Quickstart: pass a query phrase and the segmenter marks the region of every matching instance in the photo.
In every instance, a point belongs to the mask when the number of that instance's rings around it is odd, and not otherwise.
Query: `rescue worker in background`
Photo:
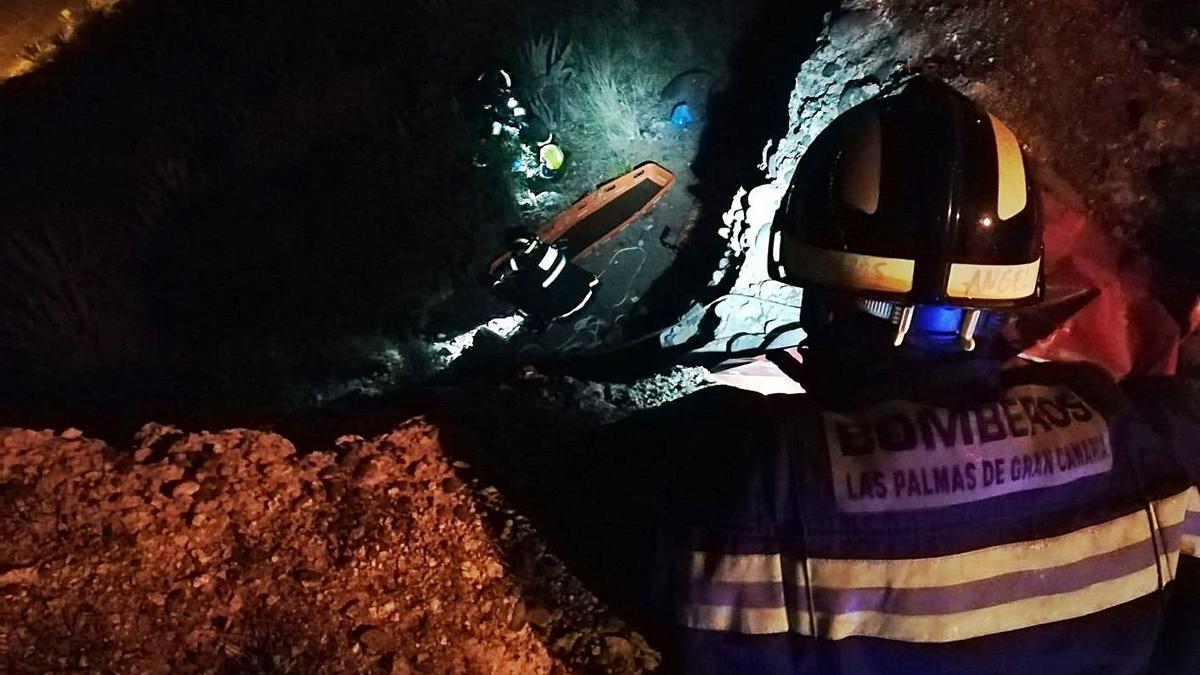
[[[546,179],[553,178],[563,165],[565,157],[552,132],[543,120],[529,111],[516,97],[511,75],[503,68],[483,72],[477,78],[479,105],[484,114],[488,142],[511,146],[512,150],[503,154],[508,155],[512,170],[529,178],[538,177]],[[478,156],[475,164],[487,166]]]
[[[663,656],[670,672],[702,673],[1200,673],[1200,492],[1200,409],[1181,381],[1162,379],[1117,384],[1089,364],[1013,364],[1000,332],[1005,315],[1042,299],[1042,233],[1036,189],[1018,141],[1006,125],[945,84],[919,78],[895,95],[870,100],[837,117],[804,154],[773,227],[771,275],[805,289],[803,322],[810,336],[793,373],[809,394],[769,396],[717,386],[616,426],[601,447],[613,481],[627,481],[612,495],[586,495],[612,524],[596,536],[599,555],[612,550],[607,574],[661,625],[674,625]]]
[[[567,318],[583,310],[592,299],[599,278],[574,264],[557,246],[541,243],[533,232],[514,230],[508,236],[510,256],[498,279],[493,283],[493,289],[499,296],[512,302],[532,319],[535,324],[543,327],[553,321]]]

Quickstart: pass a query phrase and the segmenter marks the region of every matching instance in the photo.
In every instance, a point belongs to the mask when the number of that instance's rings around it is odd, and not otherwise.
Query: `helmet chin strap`
[[[901,310],[897,327],[897,331],[893,342],[894,346],[898,347],[902,345],[911,327],[913,317],[915,313],[915,306],[906,306]]]
[[[982,311],[977,308],[971,308],[964,313],[964,317],[959,329],[959,345],[965,351],[969,352],[974,351],[976,344],[974,336],[978,326]]]
[[[875,300],[858,300],[858,307],[867,313],[890,322],[897,326],[893,341],[894,346],[899,347],[903,345],[912,327],[917,310],[915,305],[902,306],[891,302]],[[978,308],[962,308],[963,313],[957,331],[957,343],[960,349],[967,352],[975,351],[976,346],[975,336],[981,320],[983,310]]]

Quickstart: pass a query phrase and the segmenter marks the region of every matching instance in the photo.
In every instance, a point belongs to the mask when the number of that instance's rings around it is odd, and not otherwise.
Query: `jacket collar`
[[[813,397],[831,408],[850,409],[884,401],[897,399],[938,406],[959,405],[995,400],[1002,391],[1002,360],[988,356],[971,354],[922,357],[904,353],[858,354],[839,354],[837,349],[803,352],[803,362],[790,373]]]

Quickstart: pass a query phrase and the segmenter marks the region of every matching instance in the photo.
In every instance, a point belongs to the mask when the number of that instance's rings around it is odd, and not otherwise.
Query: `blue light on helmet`
[[[916,308],[913,320],[912,330],[924,333],[945,333],[956,334],[962,322],[964,309],[960,307],[952,306],[922,305]]]

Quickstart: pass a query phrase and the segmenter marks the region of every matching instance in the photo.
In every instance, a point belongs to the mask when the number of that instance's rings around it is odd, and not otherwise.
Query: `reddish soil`
[[[62,671],[140,673],[488,673],[647,672],[658,667],[658,654],[605,608],[548,551],[529,523],[512,511],[498,491],[475,480],[469,466],[443,457],[436,429],[418,419],[372,441],[343,436],[331,450],[300,455],[288,440],[270,433],[242,430],[189,434],[153,423],[141,429],[135,452],[120,452],[73,429],[60,433],[0,429],[0,568],[0,672],[13,673]]]

